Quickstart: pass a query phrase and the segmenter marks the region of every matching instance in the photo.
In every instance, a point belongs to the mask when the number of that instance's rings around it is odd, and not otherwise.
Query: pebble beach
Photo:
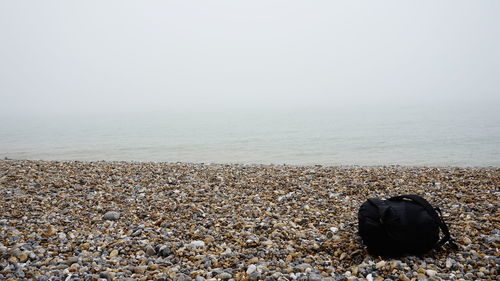
[[[348,166],[344,167],[271,165],[161,163],[147,162],[105,162],[0,160],[0,280],[171,280],[182,281],[197,280],[306,280],[319,281],[342,280],[499,280],[500,246],[500,168],[404,167],[400,166],[370,167]],[[369,256],[357,232],[357,212],[360,205],[370,197],[386,198],[401,194],[419,194],[441,210],[459,249],[454,250],[446,246],[422,256],[407,256],[395,259]]]

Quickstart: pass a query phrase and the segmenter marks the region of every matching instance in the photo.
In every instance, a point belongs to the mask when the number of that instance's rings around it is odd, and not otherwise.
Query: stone
[[[82,250],[89,250],[90,246],[91,246],[90,243],[86,242],[86,243],[81,244],[81,246],[80,246]]]
[[[426,275],[430,277],[435,277],[437,273],[437,271],[428,269],[428,270],[425,271]]]
[[[463,243],[467,245],[468,245],[472,243],[471,239],[467,237],[464,237],[462,240]]]
[[[153,271],[158,269],[159,267],[159,265],[155,264],[149,264],[148,266],[148,270]]]
[[[205,242],[200,240],[195,240],[197,241],[193,241],[185,246],[188,248],[197,249],[204,248],[205,246]]]
[[[60,232],[58,235],[58,239],[61,240],[65,241],[66,239],[67,241],[67,236],[64,232]]]
[[[321,276],[315,273],[310,273],[308,277],[308,280],[311,281],[321,281],[322,278],[320,277]]]
[[[384,267],[386,264],[386,262],[382,260],[383,261],[381,261],[377,263],[376,264],[376,269],[380,269]]]
[[[18,255],[17,256],[17,257],[19,261],[19,262],[23,263],[27,261],[28,259],[28,254],[26,252],[22,252]]]
[[[119,252],[117,251],[119,250],[114,249],[114,251],[113,249],[109,255],[110,258],[113,258],[117,256]]]
[[[259,258],[258,257],[254,257],[249,260],[248,261],[249,264],[253,264],[259,262]]]
[[[133,272],[139,274],[144,274],[145,270],[146,272],[147,267],[145,266],[137,266],[133,268]]]
[[[418,273],[417,276],[417,281],[426,281],[428,280],[425,274],[421,273]]]
[[[500,236],[496,235],[497,236],[485,236],[483,239],[485,243],[490,244],[496,244],[494,243],[500,244]]]
[[[45,235],[47,237],[53,236],[57,232],[55,227],[51,225],[48,225],[46,230]]]
[[[167,246],[165,245],[161,245],[163,246],[158,247],[158,254],[163,257],[166,257],[172,254],[172,253],[171,249]]]
[[[253,264],[252,264],[248,266],[246,272],[246,273],[250,275],[251,274],[255,272],[256,270],[257,272],[257,267]]]
[[[249,274],[249,279],[252,280],[259,280],[261,276],[261,273],[257,271],[253,271],[253,272]]]
[[[110,212],[106,212],[103,217],[104,220],[109,220],[114,221],[119,219],[120,217],[120,213],[113,211],[108,211]]]
[[[227,280],[233,277],[232,276],[230,273],[226,272],[223,272],[219,274],[218,273],[217,278],[224,280]]]
[[[182,273],[179,274],[172,280],[177,281],[189,281],[193,280],[187,275]]]
[[[411,279],[404,274],[402,273],[398,276],[399,278],[399,280],[404,281],[411,281]]]
[[[141,235],[143,231],[142,229],[138,229],[134,231],[131,235],[133,237],[137,237]]]
[[[108,281],[112,281],[114,278],[114,273],[106,271],[105,272],[101,272],[99,275],[99,277],[104,279]]]
[[[34,260],[38,259],[37,258],[37,255],[33,252],[30,251],[29,253],[28,251],[28,255],[29,259]]]
[[[148,245],[147,247],[146,245],[145,251],[146,255],[151,256],[157,255],[156,254],[156,252],[154,248],[150,245]]]
[[[445,264],[445,265],[447,268],[451,268],[455,262],[455,261],[449,258],[447,258]]]

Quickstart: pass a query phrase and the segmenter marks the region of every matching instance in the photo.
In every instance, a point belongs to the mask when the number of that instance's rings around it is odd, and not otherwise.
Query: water
[[[311,111],[293,110],[196,113],[169,112],[116,114],[76,114],[58,115],[54,114],[14,116],[3,116],[0,126],[0,157],[17,159],[66,160],[123,160],[208,163],[245,163],[314,165],[386,165],[477,166],[491,166],[500,167],[500,116],[495,107],[485,106],[440,107],[435,106],[379,108],[374,107]]]

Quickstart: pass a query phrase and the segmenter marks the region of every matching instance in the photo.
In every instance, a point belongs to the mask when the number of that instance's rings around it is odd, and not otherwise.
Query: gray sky
[[[473,102],[500,103],[500,1],[435,1],[262,1],[258,0],[246,1],[26,1],[0,1],[0,110],[5,113],[40,112],[75,112],[220,109],[235,108],[317,108],[374,104],[392,104]]]

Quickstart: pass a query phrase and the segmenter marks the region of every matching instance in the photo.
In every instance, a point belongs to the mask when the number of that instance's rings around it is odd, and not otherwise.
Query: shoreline
[[[500,238],[500,190],[500,169],[496,167],[486,168],[391,166],[326,166],[170,163],[161,162],[0,160],[0,209],[4,211],[0,221],[0,278],[47,280],[51,277],[67,280],[145,280],[149,278],[155,280],[324,280],[495,280],[498,273]],[[439,205],[454,237],[459,245],[458,252],[447,248],[418,257],[410,256],[397,259],[385,259],[368,255],[357,234],[357,208],[369,197],[386,197],[408,193],[419,193],[434,205]]]
[[[165,161],[143,160],[63,160],[54,160],[32,159],[19,159],[4,157],[0,161],[36,162],[81,163],[85,163],[89,164],[98,163],[121,164],[152,164],[175,165],[189,165],[194,166],[198,165],[205,166],[232,166],[265,167],[282,166],[286,167],[309,168],[319,167],[322,168],[343,168],[347,169],[352,168],[424,168],[449,169],[492,170],[500,170],[500,166],[495,166],[491,165],[487,166],[465,166],[443,165],[416,165],[394,164],[367,165],[357,164],[302,164],[280,163],[256,163],[234,162],[200,162],[178,161]]]

